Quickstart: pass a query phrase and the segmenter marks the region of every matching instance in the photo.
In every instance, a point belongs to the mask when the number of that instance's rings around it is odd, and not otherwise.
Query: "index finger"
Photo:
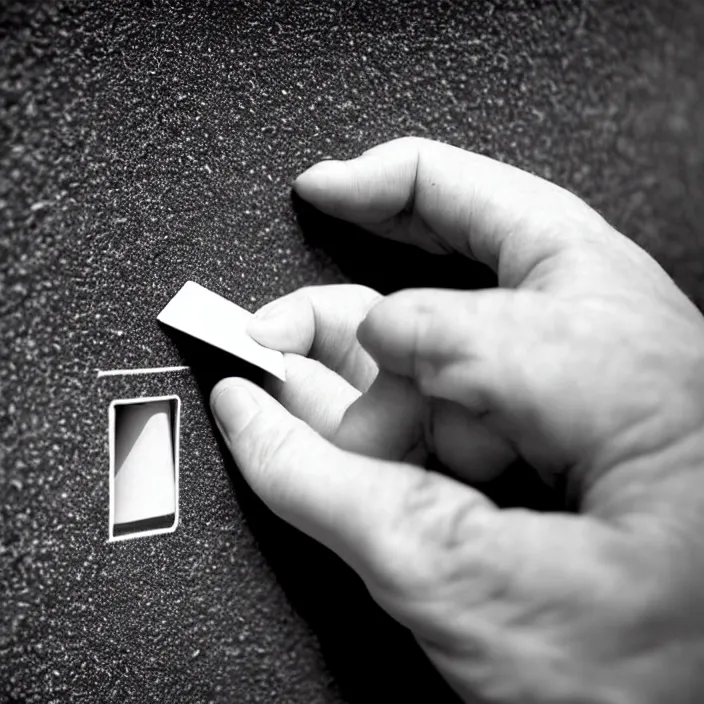
[[[615,233],[599,214],[570,192],[552,183],[514,167],[446,144],[418,138],[403,138],[374,147],[351,161],[321,161],[299,176],[293,186],[298,194],[324,212],[357,224],[376,234],[417,245],[435,253],[459,251],[497,270],[500,285],[514,287],[524,282],[540,264],[568,248],[613,238]]]
[[[360,391],[366,391],[376,375],[377,367],[369,355],[359,344],[356,337],[357,328],[372,307],[381,299],[381,295],[368,287],[349,284],[304,287],[268,304],[258,311],[249,323],[248,332],[259,343],[276,350],[311,357],[337,373]]]

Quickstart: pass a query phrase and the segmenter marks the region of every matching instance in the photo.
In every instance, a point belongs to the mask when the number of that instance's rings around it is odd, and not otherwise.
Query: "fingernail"
[[[283,318],[285,314],[287,306],[283,300],[279,299],[271,302],[259,309],[254,315],[254,319],[258,322],[266,321],[267,322],[277,319]]]
[[[285,342],[288,335],[291,315],[290,307],[282,298],[268,304],[255,313],[247,325],[247,332],[260,344],[276,349]]]
[[[229,442],[241,432],[249,423],[259,410],[259,405],[251,393],[242,385],[233,380],[220,388],[214,397],[211,406],[217,424],[224,437]]]

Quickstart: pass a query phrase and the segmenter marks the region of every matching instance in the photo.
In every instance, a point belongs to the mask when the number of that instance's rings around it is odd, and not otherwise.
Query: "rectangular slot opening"
[[[173,532],[178,524],[178,489],[180,398],[176,396],[165,397],[114,400],[109,406],[110,481],[109,540],[120,540],[164,533]]]

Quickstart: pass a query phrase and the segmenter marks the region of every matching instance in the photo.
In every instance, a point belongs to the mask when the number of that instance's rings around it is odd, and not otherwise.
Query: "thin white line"
[[[101,370],[97,370],[97,376],[98,378],[110,376],[126,376],[131,375],[154,374],[176,372],[185,371],[191,369],[187,366],[174,366],[172,367],[144,368],[130,369]]]

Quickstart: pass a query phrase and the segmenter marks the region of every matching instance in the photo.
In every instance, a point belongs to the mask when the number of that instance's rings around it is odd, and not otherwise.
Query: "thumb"
[[[600,593],[601,573],[596,570],[611,542],[606,528],[571,515],[547,517],[525,511],[500,511],[482,494],[447,477],[414,466],[369,458],[340,450],[290,414],[264,391],[241,379],[225,379],[214,388],[211,399],[214,415],[234,458],[251,487],[275,513],[333,550],[359,573],[376,601],[414,634],[443,675],[463,695],[500,684],[507,667],[519,657],[539,657],[531,644],[543,636],[515,637],[539,613],[547,632],[573,617],[563,609],[565,595],[586,594],[574,618],[592,615],[590,595]],[[469,679],[458,673],[470,659]],[[529,643],[528,655],[516,652]]]
[[[377,459],[348,452],[326,440],[289,412],[259,387],[243,379],[225,379],[213,388],[211,404],[216,422],[234,458],[248,483],[273,512],[338,553],[366,579],[379,580],[402,542],[410,552],[415,552],[420,535],[432,527],[409,533],[400,527],[399,519],[424,512],[424,497],[432,498],[440,504],[435,510],[453,513],[461,508],[482,524],[488,515],[498,515],[496,506],[481,494],[450,479],[416,466]],[[442,515],[432,518],[440,524]]]

